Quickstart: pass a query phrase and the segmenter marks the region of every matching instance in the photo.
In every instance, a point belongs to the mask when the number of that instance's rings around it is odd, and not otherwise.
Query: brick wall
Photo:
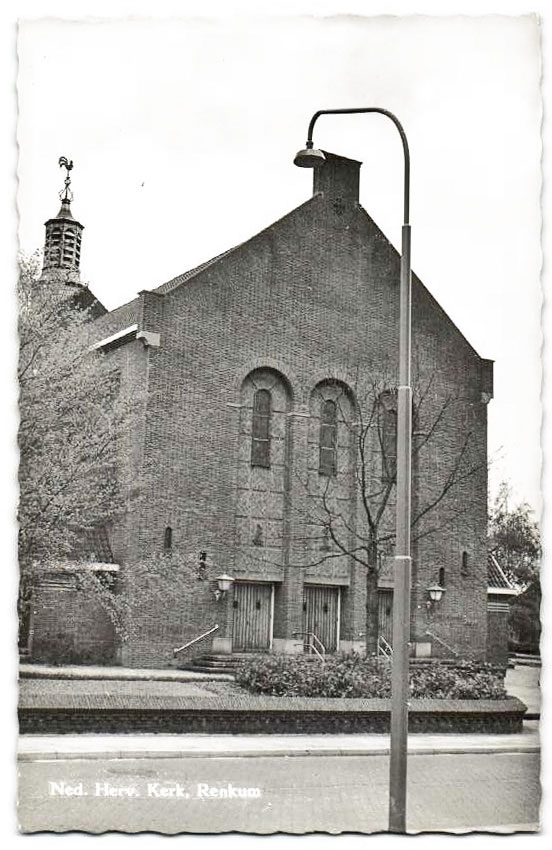
[[[490,594],[488,608],[487,661],[505,666],[508,661],[508,620],[509,616],[508,603],[503,601],[502,597]]]
[[[69,664],[110,664],[117,660],[117,638],[112,622],[97,600],[91,594],[77,588],[74,577],[65,576],[40,583],[33,592],[31,611],[31,632],[30,655],[32,661],[38,663]]]

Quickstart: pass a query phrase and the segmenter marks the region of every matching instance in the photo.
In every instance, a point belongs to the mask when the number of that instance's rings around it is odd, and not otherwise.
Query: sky
[[[61,154],[72,160],[73,213],[84,225],[81,274],[104,305],[112,308],[252,236],[310,196],[312,174],[292,167],[293,154],[304,144],[309,117],[319,108],[379,105],[396,113],[406,130],[412,158],[411,208],[413,268],[481,356],[495,360],[495,399],[488,408],[491,493],[504,478],[511,482],[513,499],[540,508],[540,189],[541,123],[539,29],[536,17],[435,17],[285,16],[269,19],[251,15],[244,19],[183,17],[178,20],[67,21],[51,19],[21,23],[18,44],[19,239],[22,251],[30,253],[43,245],[44,222],[57,213],[64,174],[57,165]],[[377,115],[320,118],[314,140],[321,147],[362,161],[361,203],[396,246],[400,236],[403,163],[399,136],[391,122]]]

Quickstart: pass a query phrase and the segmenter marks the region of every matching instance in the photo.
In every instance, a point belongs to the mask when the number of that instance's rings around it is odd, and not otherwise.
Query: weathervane
[[[73,168],[73,161],[61,156],[58,161],[60,167],[65,167],[66,173],[64,189],[60,190],[59,196],[62,201],[73,201],[73,195],[70,189],[70,183],[71,181],[70,172]]]

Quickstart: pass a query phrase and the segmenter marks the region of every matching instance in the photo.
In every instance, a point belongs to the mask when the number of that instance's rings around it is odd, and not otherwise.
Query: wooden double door
[[[338,649],[339,637],[340,595],[339,587],[316,585],[304,585],[303,612],[304,651],[310,651],[310,635],[314,634],[323,645],[326,652],[334,652]]]
[[[266,583],[256,583],[236,582],[233,589],[233,621],[232,644],[233,651],[252,652],[268,651],[271,647],[272,641],[273,606],[273,585]]]

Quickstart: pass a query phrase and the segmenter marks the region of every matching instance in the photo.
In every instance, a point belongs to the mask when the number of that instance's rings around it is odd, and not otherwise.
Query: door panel
[[[337,651],[338,641],[339,601],[339,588],[327,586],[314,586],[305,585],[304,590],[303,617],[303,632],[308,633],[314,633],[323,644],[327,653]],[[305,637],[305,651],[309,652],[309,638]]]
[[[378,636],[383,636],[388,643],[392,646],[393,630],[393,590],[378,590]]]
[[[271,644],[272,614],[272,585],[256,583],[236,583],[234,587],[233,607],[234,611],[233,624],[233,637],[232,646],[234,651],[265,651],[269,649]]]

